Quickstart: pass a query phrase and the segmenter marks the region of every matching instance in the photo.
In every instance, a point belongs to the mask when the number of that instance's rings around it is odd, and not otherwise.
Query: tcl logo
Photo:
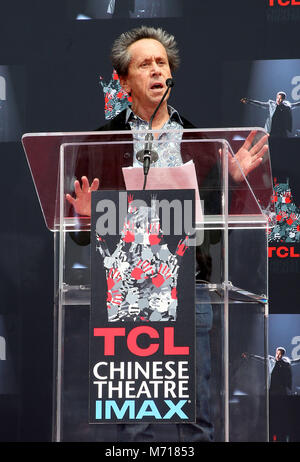
[[[282,258],[288,258],[286,257],[295,258],[300,258],[300,254],[296,252],[294,247],[291,247],[282,246],[278,247],[269,247],[268,250],[268,256],[271,258],[276,255],[277,257]]]
[[[300,6],[300,0],[269,0],[269,6],[273,7],[275,5],[283,6],[287,6],[291,5],[292,6],[296,6],[296,5]]]

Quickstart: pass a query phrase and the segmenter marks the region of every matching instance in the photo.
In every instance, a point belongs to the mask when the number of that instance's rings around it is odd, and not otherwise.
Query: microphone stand
[[[158,158],[158,154],[154,151],[152,151],[152,143],[154,138],[152,133],[147,133],[145,137],[145,146],[144,150],[137,152],[137,160],[143,161],[144,181],[143,190],[145,190],[147,181],[147,176],[150,168],[150,164],[156,162]],[[162,98],[151,117],[149,122],[148,131],[152,130],[152,126],[153,120],[156,114],[165,98],[171,87],[174,87],[174,80],[170,78],[166,80],[167,88]]]

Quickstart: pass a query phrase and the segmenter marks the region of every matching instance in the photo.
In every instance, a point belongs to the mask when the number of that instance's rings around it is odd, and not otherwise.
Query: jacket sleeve
[[[246,97],[246,102],[247,104],[251,104],[257,106],[261,108],[266,109],[269,107],[269,102],[264,102],[260,101],[247,98]]]
[[[248,354],[248,358],[255,360],[259,362],[263,362],[267,359],[269,358],[265,358],[261,356],[252,354]]]
[[[291,109],[293,109],[297,107],[298,106],[300,106],[300,101],[294,103],[290,103]]]

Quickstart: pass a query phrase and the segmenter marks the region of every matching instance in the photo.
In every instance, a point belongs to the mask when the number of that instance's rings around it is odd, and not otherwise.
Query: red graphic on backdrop
[[[104,110],[106,119],[112,119],[116,116],[128,106],[132,101],[131,97],[125,92],[121,86],[120,81],[118,75],[114,69],[111,80],[108,83],[104,82],[103,77],[100,77],[100,82],[104,95],[104,101],[105,105]]]
[[[288,179],[286,183],[279,183],[275,177],[274,179],[274,192],[271,201],[275,205],[274,211],[276,222],[274,227],[270,230],[269,229],[268,238],[269,242],[289,242],[293,243],[300,242],[300,208],[295,204],[291,189],[290,188]]]

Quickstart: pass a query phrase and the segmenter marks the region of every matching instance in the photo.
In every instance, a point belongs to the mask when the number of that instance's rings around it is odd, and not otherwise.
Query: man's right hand
[[[245,98],[241,98],[240,102],[242,102],[244,104],[248,103],[247,102],[247,98],[243,97]]]
[[[99,179],[95,178],[90,186],[87,176],[83,176],[81,179],[82,183],[82,187],[77,179],[74,183],[75,197],[72,197],[70,194],[66,194],[66,198],[69,203],[73,206],[77,214],[83,216],[91,216],[91,195],[92,191],[98,190],[99,184]]]

